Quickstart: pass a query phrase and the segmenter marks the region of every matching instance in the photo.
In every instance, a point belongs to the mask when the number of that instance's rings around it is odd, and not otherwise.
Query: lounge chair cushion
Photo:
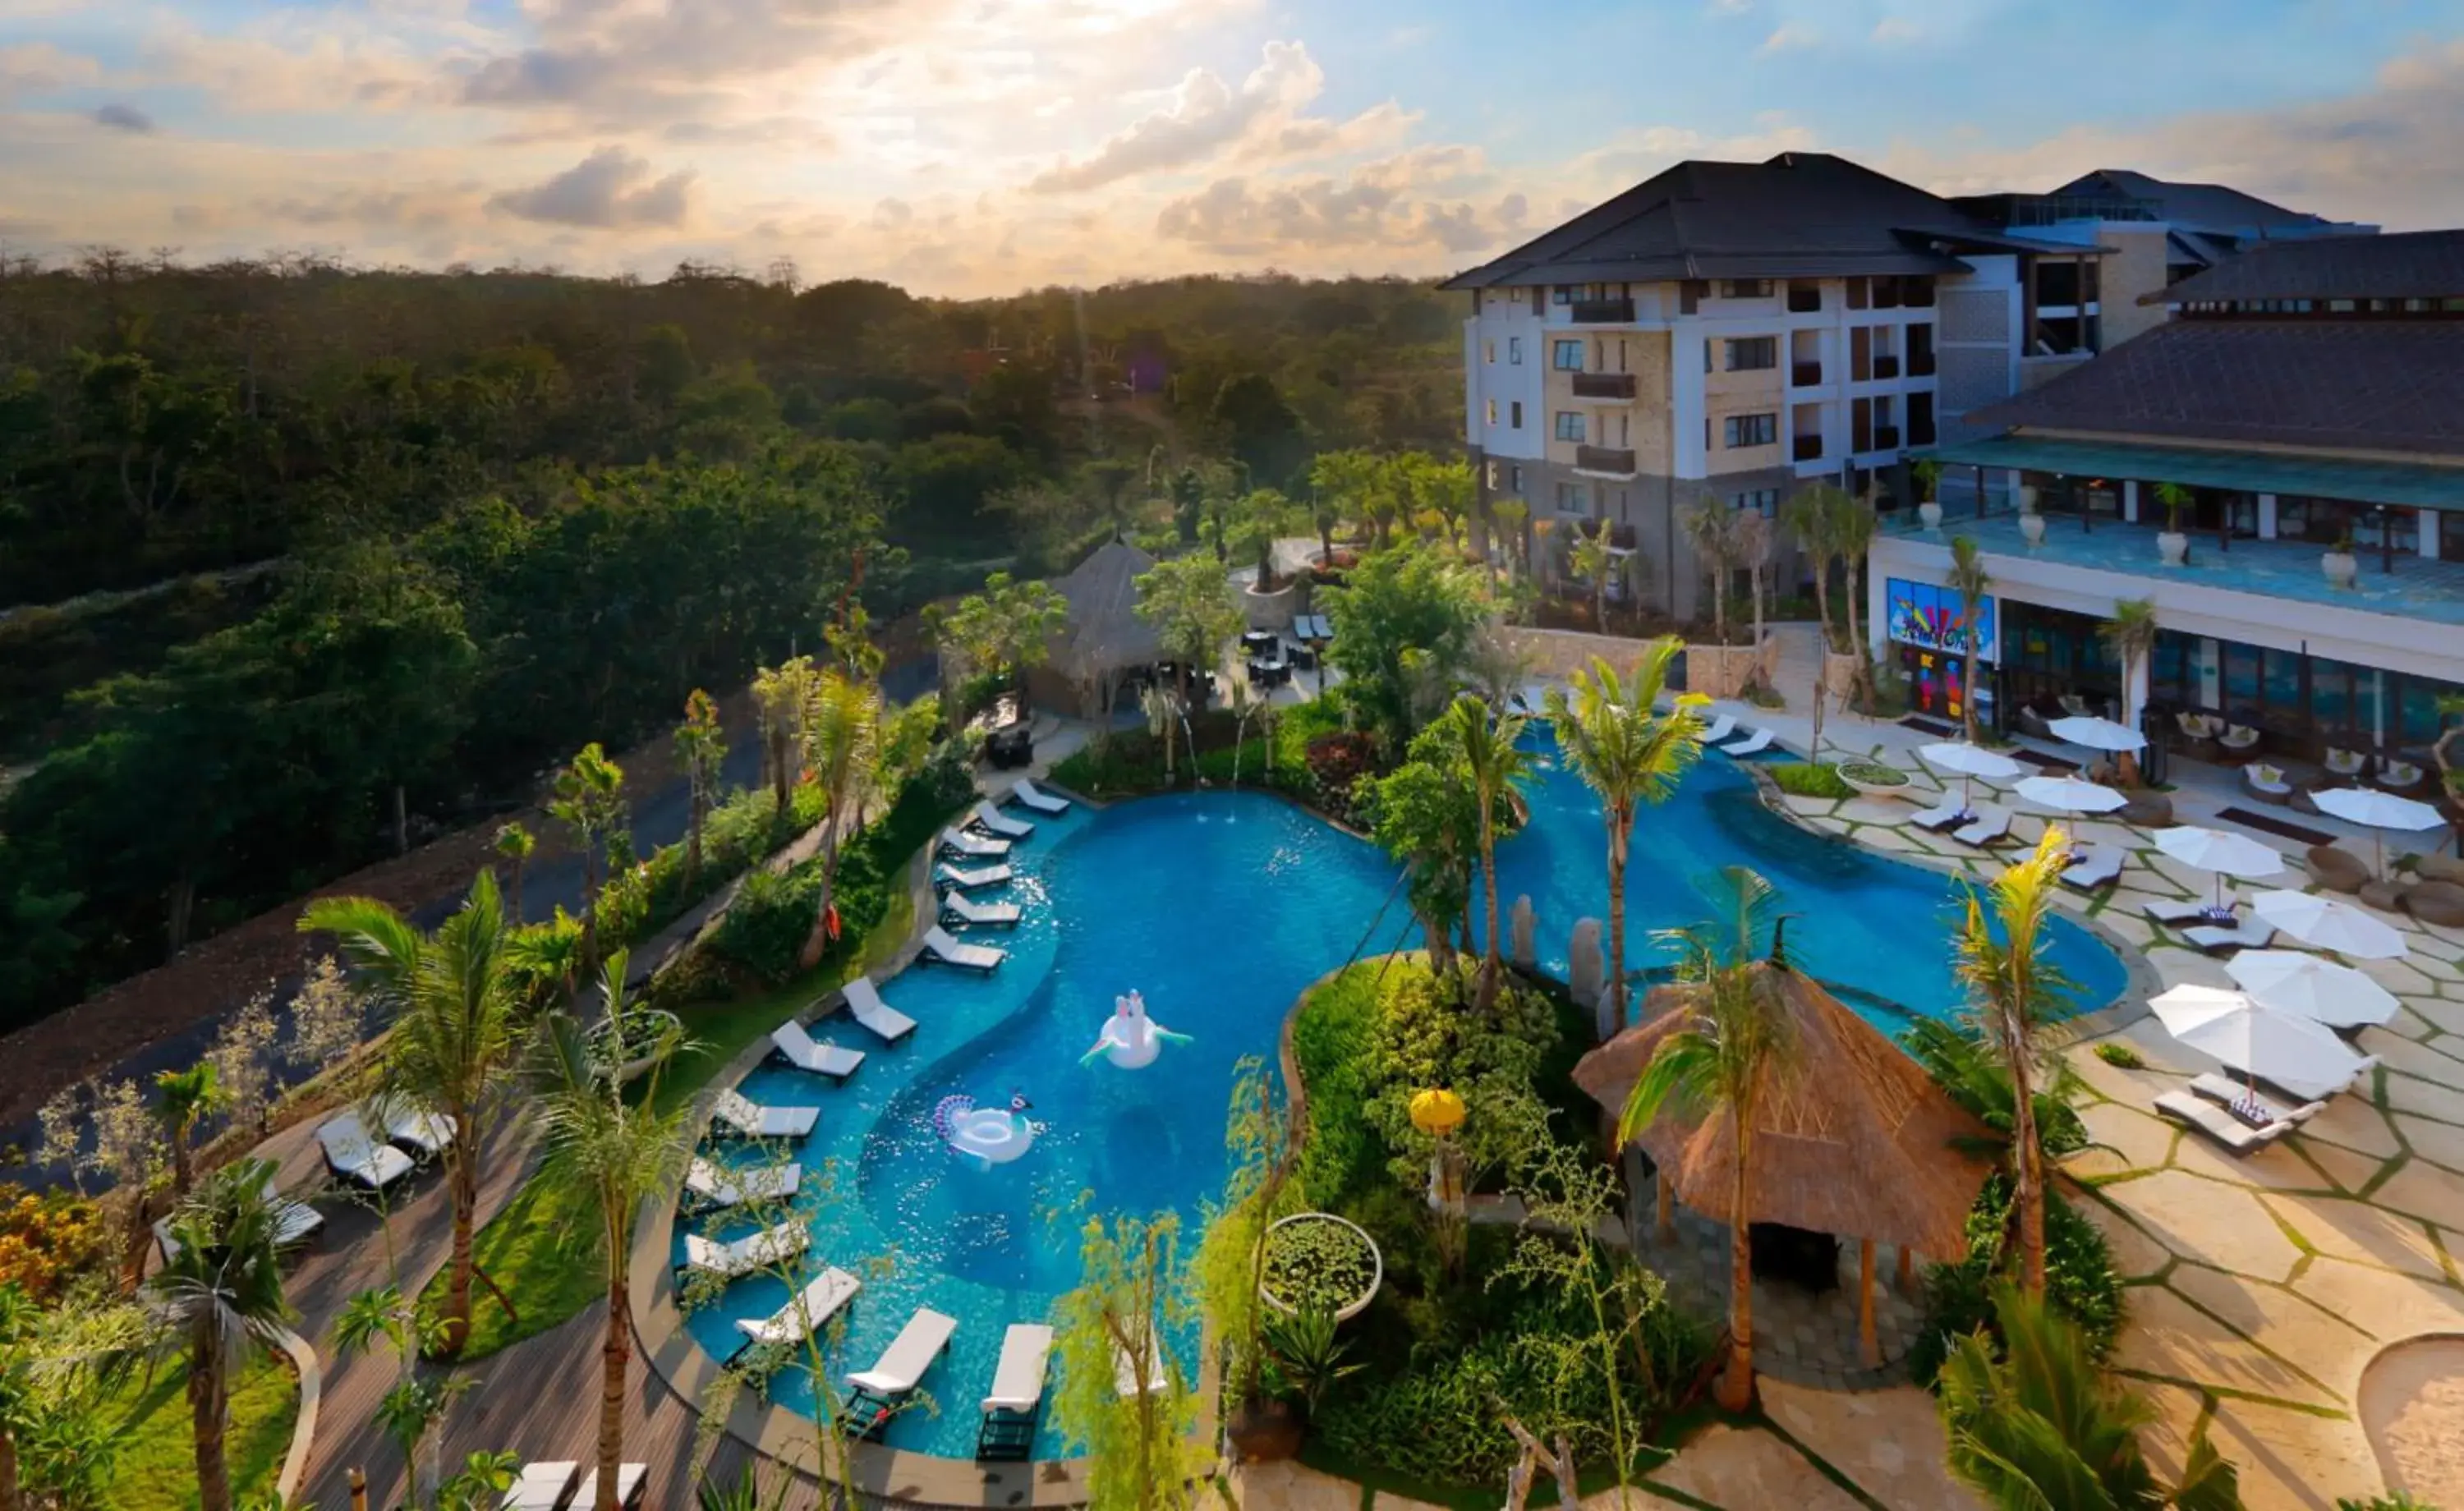
[[[647,1465],[638,1463],[621,1463],[617,1477],[617,1494],[619,1506],[633,1507],[641,1504],[648,1473]],[[572,1511],[595,1511],[597,1504],[597,1470],[594,1466],[584,1477],[571,1503]]]
[[[2280,1120],[2257,1128],[2253,1127],[2223,1106],[2178,1090],[2158,1095],[2153,1104],[2161,1113],[2200,1129],[2235,1153],[2247,1153],[2275,1141],[2296,1127],[2292,1122]]]
[[[2305,867],[2315,883],[2331,890],[2346,894],[2356,894],[2373,879],[2368,865],[2358,856],[2332,843],[2310,847],[2305,853]]]
[[[2422,881],[2400,894],[2406,911],[2421,922],[2448,928],[2464,928],[2464,887],[2451,881]]]

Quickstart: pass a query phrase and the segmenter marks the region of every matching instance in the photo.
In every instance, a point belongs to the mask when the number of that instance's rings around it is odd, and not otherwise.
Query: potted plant
[[[2351,532],[2348,527],[2339,537],[2334,546],[2321,556],[2321,568],[2331,586],[2341,589],[2351,589],[2356,583],[2359,566]]]
[[[2021,533],[2028,547],[2033,550],[2040,545],[2046,533],[2047,522],[2038,511],[2039,493],[2035,486],[2023,486],[2020,490],[2020,509],[2018,522]]]
[[[1911,783],[1908,775],[1900,769],[1879,761],[1856,759],[1837,762],[1834,769],[1843,783],[1863,797],[1904,797]]]
[[[1928,531],[1938,530],[1943,520],[1943,509],[1938,500],[1938,488],[1942,466],[1938,461],[1929,458],[1917,462],[1911,471],[1920,493],[1919,512],[1922,527]]]
[[[2160,557],[2166,566],[2183,566],[2186,561],[2189,539],[2181,528],[2182,513],[2191,500],[2189,490],[2172,481],[2158,484],[2154,491],[2157,502],[2166,510],[2166,523],[2158,537]]]
[[[1354,1318],[1368,1307],[1383,1281],[1382,1257],[1375,1241],[1356,1224],[1330,1213],[1300,1213],[1278,1219],[1267,1230],[1264,1271],[1258,1289],[1272,1313],[1293,1316],[1313,1309],[1326,1310],[1337,1324]]]
[[[1330,1388],[1339,1381],[1359,1372],[1364,1366],[1349,1361],[1350,1344],[1339,1336],[1335,1316],[1321,1308],[1310,1308],[1292,1314],[1276,1314],[1265,1323],[1266,1368],[1276,1398],[1298,1406],[1302,1425],[1312,1419]]]

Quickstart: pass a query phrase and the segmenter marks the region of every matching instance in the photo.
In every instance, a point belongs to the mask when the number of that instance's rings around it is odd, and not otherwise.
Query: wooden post
[[[1664,1167],[1655,1173],[1656,1208],[1656,1241],[1664,1244],[1674,1240],[1673,1216],[1673,1196],[1668,1173]]]
[[[1862,1366],[1868,1369],[1876,1368],[1881,1362],[1874,1312],[1874,1293],[1876,1263],[1875,1242],[1870,1238],[1861,1238],[1859,1242],[1859,1357]]]
[[[348,1483],[351,1511],[367,1511],[367,1493],[365,1477],[362,1469],[354,1467],[349,1471]]]
[[[1913,1294],[1914,1284],[1912,1264],[1913,1255],[1909,1248],[1903,1246],[1897,1251],[1897,1263],[1896,1285],[1902,1295]]]

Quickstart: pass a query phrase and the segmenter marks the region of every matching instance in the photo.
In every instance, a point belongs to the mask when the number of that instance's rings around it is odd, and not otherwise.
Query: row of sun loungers
[[[591,1511],[598,1503],[598,1472],[595,1467],[584,1473],[575,1461],[543,1461],[527,1464],[501,1504],[501,1511]],[[638,1463],[620,1463],[617,1478],[617,1503],[627,1508],[640,1506],[648,1478],[648,1466]]]
[[[975,891],[1004,885],[1014,879],[1014,868],[1006,864],[972,868],[963,867],[945,862],[938,868],[935,879],[936,886],[943,890]]]
[[[262,1188],[264,1196],[274,1209],[276,1247],[287,1248],[305,1242],[322,1228],[323,1216],[315,1208],[304,1202],[285,1198],[278,1190],[274,1172],[269,1169]],[[152,1229],[164,1259],[166,1263],[178,1258],[181,1248],[172,1232],[172,1217],[167,1215],[153,1222]]]
[[[690,1164],[685,1182],[686,1192],[703,1211],[723,1211],[750,1203],[765,1203],[791,1199],[800,1189],[802,1170],[798,1164],[730,1169],[698,1155]]]
[[[936,926],[928,930],[923,939],[923,957],[937,963],[988,973],[997,968],[1006,956],[1006,952],[998,948],[962,942]]]
[[[2313,1100],[2295,1107],[2285,1107],[2223,1076],[2211,1073],[2194,1078],[2185,1091],[2170,1091],[2158,1096],[2153,1104],[2162,1114],[2203,1131],[2236,1153],[2245,1153],[2272,1143],[2324,1109],[2325,1100]],[[2248,1121],[2235,1107],[2254,1108],[2258,1121]]]
[[[370,1192],[383,1192],[409,1174],[419,1163],[438,1156],[451,1144],[457,1132],[453,1120],[396,1099],[373,1104],[368,1112],[378,1120],[385,1138],[380,1142],[358,1107],[349,1109],[319,1126],[316,1136],[327,1169],[343,1182]]]
[[[799,1258],[809,1244],[810,1233],[802,1221],[793,1220],[765,1227],[726,1242],[689,1233],[684,1239],[686,1255],[682,1269],[704,1271],[729,1281]]]
[[[998,838],[1013,841],[1028,838],[1034,831],[1034,824],[1026,821],[1015,819],[1001,813],[987,799],[979,799],[970,813],[969,823]]]
[[[1023,915],[1016,903],[980,903],[970,900],[962,891],[952,891],[942,898],[942,921],[946,924],[979,927],[1015,927]]]
[[[844,1082],[861,1066],[866,1057],[865,1052],[847,1048],[830,1042],[815,1040],[801,1023],[792,1018],[772,1032],[773,1053],[797,1069],[824,1076],[837,1082]]]
[[[758,1105],[732,1088],[719,1093],[713,1106],[713,1129],[731,1136],[748,1139],[800,1139],[809,1135],[817,1123],[820,1109],[815,1106],[777,1106]]]

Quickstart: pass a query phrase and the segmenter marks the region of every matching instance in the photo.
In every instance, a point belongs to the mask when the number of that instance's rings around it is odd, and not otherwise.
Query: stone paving
[[[1841,1244],[1838,1287],[1819,1294],[1784,1282],[1757,1280],[1754,1289],[1754,1356],[1757,1374],[1828,1391],[1870,1390],[1907,1378],[1899,1365],[1914,1344],[1923,1316],[1917,1300],[1895,1289],[1896,1250],[1878,1245],[1875,1310],[1879,1361],[1872,1369],[1860,1362],[1858,1327],[1859,1258],[1855,1243]],[[1656,1195],[1645,1186],[1635,1196],[1640,1240],[1637,1257],[1664,1279],[1688,1308],[1701,1317],[1725,1317],[1729,1299],[1730,1239],[1728,1228],[1678,1205],[1672,1214],[1673,1238],[1664,1243],[1654,1237],[1651,1215]]]

